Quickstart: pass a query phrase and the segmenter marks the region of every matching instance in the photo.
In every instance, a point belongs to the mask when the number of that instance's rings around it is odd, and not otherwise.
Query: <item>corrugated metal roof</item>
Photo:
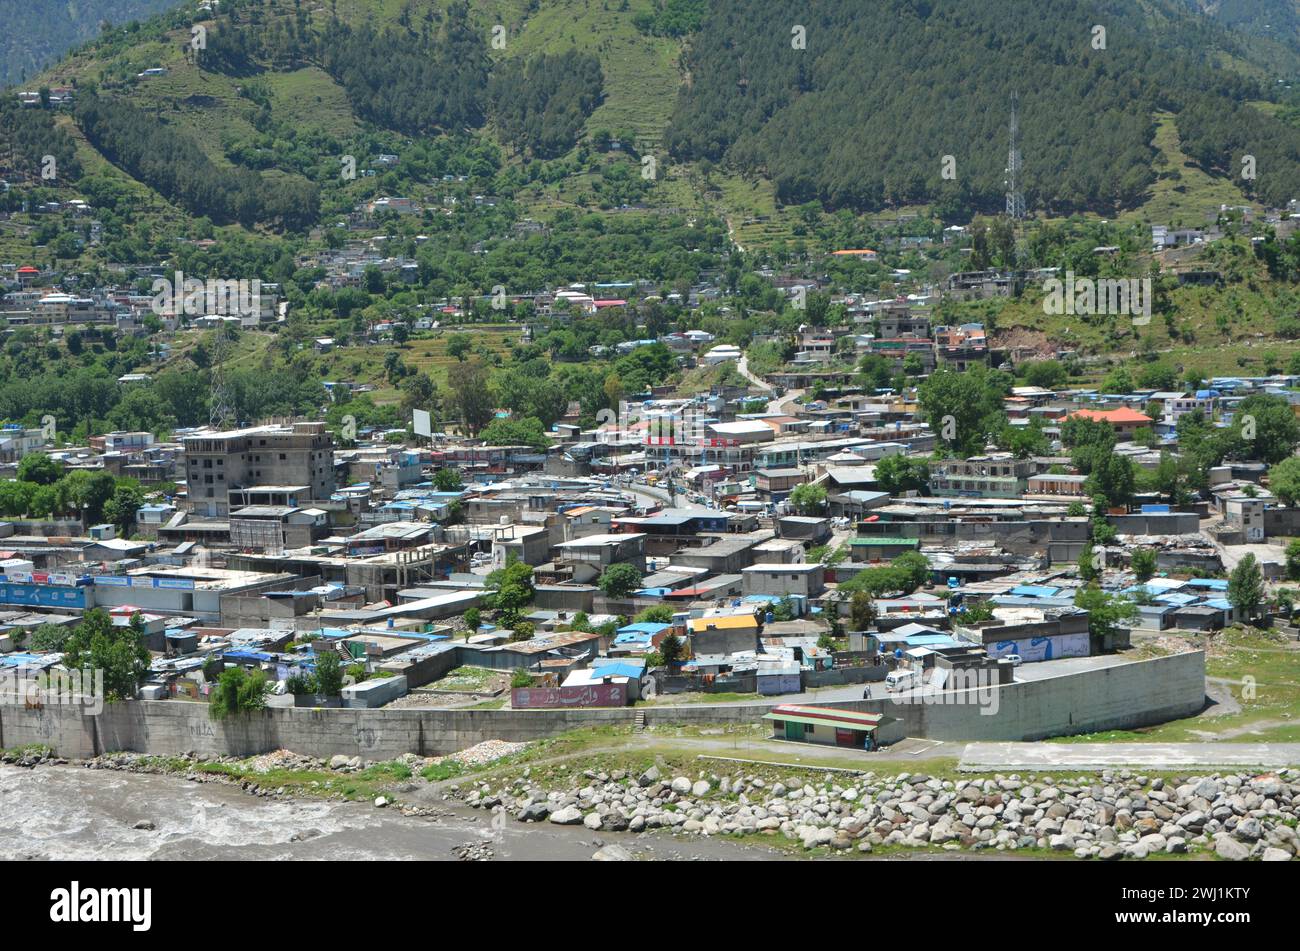
[[[834,725],[847,729],[870,730],[875,729],[883,718],[880,714],[863,713],[835,708],[804,705],[786,704],[774,708],[762,719],[818,725]]]

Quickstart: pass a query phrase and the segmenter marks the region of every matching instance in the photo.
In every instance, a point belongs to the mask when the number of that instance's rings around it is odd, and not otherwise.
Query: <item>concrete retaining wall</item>
[[[531,741],[582,727],[632,723],[634,708],[570,710],[379,710],[274,708],[220,722],[209,720],[207,705],[173,700],[115,703],[96,716],[83,715],[78,708],[49,706],[42,710],[0,704],[0,748],[42,743],[71,758],[88,758],[104,752],[133,751],[172,756],[186,751],[246,756],[283,748],[320,758],[342,753],[380,761],[409,752],[440,756],[486,740]],[[901,717],[907,735],[949,740],[1032,740],[1054,735],[1138,727],[1190,715],[1201,709],[1204,701],[1204,653],[1192,652],[996,688],[1000,708],[997,716],[982,716],[973,704],[928,705],[859,700],[826,704]],[[770,702],[722,705],[641,706],[648,725],[754,721],[783,700],[778,696]]]
[[[922,704],[883,700],[860,701],[849,706],[861,711],[882,713],[902,719],[907,736],[947,740],[1036,740],[1049,737],[1148,726],[1193,715],[1204,707],[1205,652],[1195,651],[1041,680],[990,688],[988,692],[997,694],[997,714],[984,716],[974,703]],[[948,695],[973,693],[969,691],[947,691]]]

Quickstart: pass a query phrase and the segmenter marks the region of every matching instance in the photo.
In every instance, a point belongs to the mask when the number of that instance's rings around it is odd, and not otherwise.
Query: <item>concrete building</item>
[[[750,565],[741,570],[745,595],[766,594],[779,596],[798,595],[809,598],[819,597],[825,589],[824,567],[821,563],[807,564],[767,564]]]
[[[716,655],[723,656],[738,653],[753,651],[757,648],[760,626],[756,615],[747,611],[731,614],[712,615],[690,619],[688,628],[692,656]]]
[[[882,714],[864,713],[844,709],[797,704],[783,704],[774,708],[762,718],[773,724],[773,738],[871,750],[898,741],[904,737],[901,722]]]
[[[1125,407],[1111,410],[1102,410],[1080,409],[1059,418],[1058,422],[1063,423],[1070,418],[1082,418],[1109,424],[1120,441],[1130,440],[1139,430],[1151,428],[1153,421],[1149,416]]]
[[[304,495],[272,504],[300,505],[312,500],[327,501],[336,489],[332,455],[333,441],[323,422],[298,422],[288,426],[270,425],[230,431],[197,433],[183,438],[188,503],[192,512],[209,517],[225,517],[230,511],[232,491],[262,486],[305,486]],[[256,504],[249,498],[241,504]]]
[[[945,459],[931,464],[930,488],[937,496],[961,496],[985,498],[1016,498],[1025,494],[1029,478],[1034,472],[1035,464],[1030,459],[1018,459],[1009,453],[997,453],[965,459]]]

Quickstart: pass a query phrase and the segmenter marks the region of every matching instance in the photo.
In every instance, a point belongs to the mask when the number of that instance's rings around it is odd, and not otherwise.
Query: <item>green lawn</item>
[[[1294,641],[1285,641],[1278,635],[1246,628],[1232,628],[1213,637],[1207,662],[1207,677],[1232,680],[1229,690],[1242,707],[1241,712],[1223,716],[1189,718],[1135,731],[1116,731],[1062,738],[1058,742],[1276,742],[1300,742],[1300,650],[1294,649]]]

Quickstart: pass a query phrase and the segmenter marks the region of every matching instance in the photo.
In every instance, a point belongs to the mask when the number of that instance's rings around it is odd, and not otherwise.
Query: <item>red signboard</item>
[[[621,684],[596,684],[592,685],[552,688],[512,688],[511,706],[516,709],[563,708],[578,707],[620,707],[626,704],[626,687]]]

